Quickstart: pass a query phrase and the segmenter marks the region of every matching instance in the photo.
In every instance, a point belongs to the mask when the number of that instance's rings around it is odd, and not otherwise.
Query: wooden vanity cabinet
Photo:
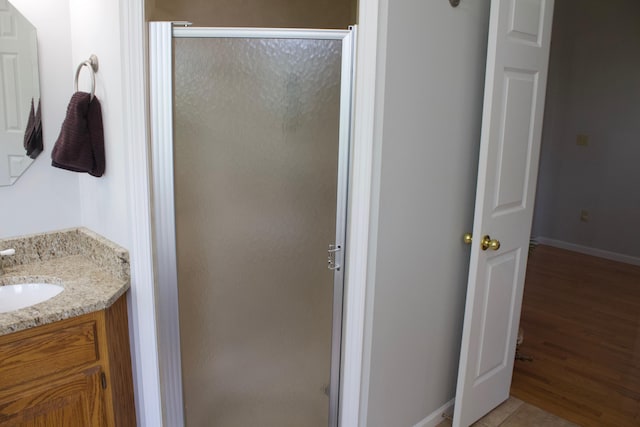
[[[46,426],[85,427],[90,426],[127,427],[136,425],[128,329],[126,300],[123,295],[110,307],[104,310],[6,335],[0,336],[0,426]]]

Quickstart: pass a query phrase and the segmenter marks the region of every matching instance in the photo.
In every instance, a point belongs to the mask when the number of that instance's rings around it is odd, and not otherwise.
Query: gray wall
[[[145,0],[147,20],[168,21],[189,21],[198,26],[266,27],[325,28],[335,28],[346,29],[349,25],[356,24],[357,12],[357,0],[241,0]]]
[[[446,1],[400,0],[382,0],[380,50],[382,62],[380,89],[376,106],[382,135],[376,146],[374,192],[380,192],[374,205],[373,238],[377,237],[377,254],[370,264],[376,285],[369,297],[368,324],[365,345],[365,392],[368,384],[367,427],[413,426],[454,397],[457,372],[470,249],[461,242],[462,233],[471,230],[475,191],[483,94],[489,6],[489,0],[463,2],[455,9]]]
[[[636,0],[557,0],[555,12],[538,190],[533,234],[570,243],[632,256],[640,257],[640,228],[636,225],[640,214],[640,168],[637,163],[640,158],[640,3]],[[576,145],[576,134],[589,135],[589,145],[585,147]],[[590,222],[580,222],[580,212],[583,208],[590,212]]]

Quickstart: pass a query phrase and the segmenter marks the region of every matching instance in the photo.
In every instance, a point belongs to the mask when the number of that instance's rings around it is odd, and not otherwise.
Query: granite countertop
[[[16,248],[16,255],[4,258],[4,274],[0,274],[0,286],[29,282],[51,283],[61,285],[64,289],[60,294],[44,302],[25,308],[5,313],[0,313],[0,335],[3,335],[73,317],[107,308],[126,292],[130,285],[128,252],[112,242],[84,228],[72,229],[17,238],[0,240],[0,249]]]

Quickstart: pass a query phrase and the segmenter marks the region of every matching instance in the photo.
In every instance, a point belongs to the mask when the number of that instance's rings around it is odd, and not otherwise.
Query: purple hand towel
[[[96,96],[92,101],[89,93],[81,92],[75,92],[72,97],[67,109],[67,114],[63,123],[60,134],[52,151],[52,166],[77,172],[86,172],[93,176],[98,177],[103,176],[105,169],[105,158],[103,129],[101,107]]]
[[[34,110],[34,101],[32,97],[30,112],[24,137],[24,146],[26,153],[30,158],[34,159],[43,151],[42,130],[41,119],[40,100],[38,103],[38,108],[36,113]]]

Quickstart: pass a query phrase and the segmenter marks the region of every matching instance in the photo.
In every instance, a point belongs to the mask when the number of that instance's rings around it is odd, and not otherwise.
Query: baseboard
[[[449,401],[422,420],[413,426],[416,427],[434,427],[441,423],[445,420],[443,414],[451,415],[453,411],[453,406],[455,402],[455,398]]]
[[[549,238],[540,236],[538,236],[533,238],[534,241],[538,243],[585,254],[620,262],[640,266],[640,258],[623,254],[585,246]]]

